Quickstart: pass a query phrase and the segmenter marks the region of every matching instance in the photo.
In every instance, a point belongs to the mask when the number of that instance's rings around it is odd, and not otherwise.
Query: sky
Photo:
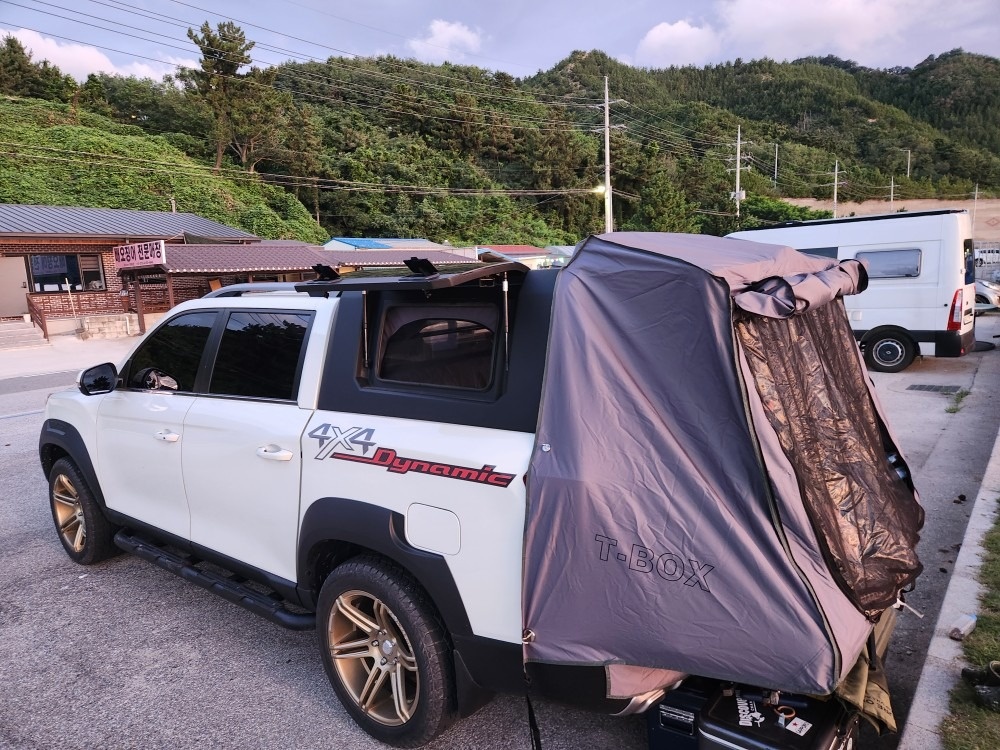
[[[875,68],[912,67],[928,57],[958,48],[1000,58],[1000,2],[996,0],[791,0],[506,0],[499,2],[468,0],[190,0],[0,0],[0,36],[15,35],[38,62],[45,59],[82,82],[92,71],[160,79],[180,66],[196,66],[199,54],[185,33],[207,21],[214,27],[221,21],[233,20],[256,45],[251,53],[257,66],[341,56],[391,55],[433,63],[448,61],[526,77],[555,65],[575,50],[600,50],[628,65],[646,68],[710,64],[767,57],[780,61],[807,56],[833,55]]]

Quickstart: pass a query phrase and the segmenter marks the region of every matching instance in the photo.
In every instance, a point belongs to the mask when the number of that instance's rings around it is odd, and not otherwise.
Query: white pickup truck
[[[536,436],[546,388],[567,364],[548,361],[547,353],[559,321],[558,276],[586,266],[584,251],[566,270],[531,271],[512,262],[441,274],[426,263],[413,262],[414,274],[387,277],[335,276],[320,267],[321,279],[300,284],[229,287],[173,308],[118,367],[108,363],[81,372],[77,390],[56,393],[49,400],[38,446],[59,539],[71,558],[82,565],[112,557],[121,548],[179,575],[285,627],[319,629],[320,652],[335,693],[358,724],[376,739],[397,746],[423,745],[497,692],[537,692],[593,709],[623,714],[646,710],[689,674],[749,682],[753,669],[733,673],[658,654],[650,664],[597,657],[595,662],[532,656],[551,633],[538,605],[564,595],[532,589],[546,577],[533,550],[542,532],[531,524],[531,487],[546,488],[539,457],[557,456],[560,442]],[[601,553],[628,551],[622,584],[601,587],[603,592],[652,580],[658,596],[690,596],[694,610],[714,597],[727,596],[729,557],[745,547],[750,553],[788,557],[790,569],[804,567],[797,544],[774,531],[776,543],[736,540],[708,557],[678,537],[666,542],[652,526],[642,532],[649,550],[606,523],[583,552],[608,575],[622,575]],[[824,589],[806,570],[800,587],[820,615],[803,616],[793,627],[807,633],[808,621],[829,633],[818,649],[836,654],[820,670],[830,693],[861,655],[884,606]],[[735,268],[747,247],[768,266],[774,251],[754,243],[704,238]],[[897,449],[898,477],[882,448],[894,448],[887,435],[872,463],[914,498]],[[762,424],[749,432],[747,399],[734,422],[759,459]],[[718,295],[725,330],[739,317],[731,283]],[[716,450],[723,462],[739,459],[726,427],[706,441],[725,440]],[[595,620],[604,620],[610,597],[583,594]],[[812,539],[816,561],[828,553],[805,521],[795,538]],[[640,680],[606,667],[612,662],[648,668]],[[699,355],[666,350],[659,356],[697,365]],[[583,421],[603,398],[595,386],[592,403],[578,403]],[[738,363],[721,369],[753,391]],[[768,691],[796,688],[761,674]],[[780,482],[770,489],[775,514],[782,511]],[[761,459],[745,463],[758,478],[768,476]],[[626,398],[609,395],[610,409],[629,410]],[[565,644],[573,644],[575,622],[565,621]],[[849,366],[864,371],[852,342]],[[671,329],[692,322],[659,320],[656,325]],[[786,642],[782,658],[799,674]],[[776,517],[762,516],[767,529],[779,529]],[[704,617],[705,639],[718,640]],[[689,606],[664,602],[676,614]]]

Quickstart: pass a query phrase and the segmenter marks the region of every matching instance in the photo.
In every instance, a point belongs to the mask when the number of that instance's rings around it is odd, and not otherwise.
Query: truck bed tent
[[[922,571],[914,550],[924,514],[862,362],[840,296],[863,291],[867,277],[862,263],[816,258],[784,247],[698,235],[620,232],[587,239],[557,279],[536,444],[527,478],[528,500],[523,582],[524,654],[528,674],[533,664],[605,666],[610,696],[634,695],[693,674],[797,693],[831,694],[863,655],[875,622]]]

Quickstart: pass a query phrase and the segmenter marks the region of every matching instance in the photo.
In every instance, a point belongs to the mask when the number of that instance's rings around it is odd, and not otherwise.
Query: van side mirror
[[[77,384],[80,391],[85,395],[98,395],[108,393],[116,389],[118,381],[118,374],[116,366],[110,363],[106,363],[83,370],[78,377]]]

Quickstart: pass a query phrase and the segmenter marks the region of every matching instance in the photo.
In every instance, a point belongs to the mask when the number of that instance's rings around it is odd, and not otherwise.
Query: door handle
[[[281,449],[279,445],[269,444],[258,448],[256,452],[257,456],[264,459],[278,461],[290,461],[293,456],[292,451]]]
[[[168,429],[164,429],[154,434],[154,437],[160,440],[173,443],[179,441],[180,435]]]

